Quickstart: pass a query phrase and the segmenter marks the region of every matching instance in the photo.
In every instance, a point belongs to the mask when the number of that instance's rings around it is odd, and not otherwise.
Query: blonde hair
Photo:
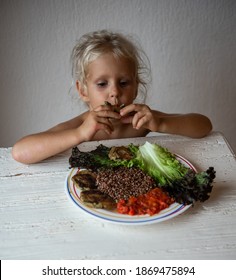
[[[86,80],[88,65],[97,58],[101,55],[107,53],[112,53],[115,58],[119,58],[123,57],[129,60],[133,64],[138,85],[138,91],[145,95],[146,95],[147,91],[147,86],[150,81],[150,64],[148,59],[146,55],[137,42],[135,43],[133,38],[129,36],[125,37],[124,35],[110,31],[106,30],[100,30],[83,35],[79,40],[75,46],[72,51],[71,57],[72,69],[72,76],[74,81],[79,81],[82,86],[86,86]]]

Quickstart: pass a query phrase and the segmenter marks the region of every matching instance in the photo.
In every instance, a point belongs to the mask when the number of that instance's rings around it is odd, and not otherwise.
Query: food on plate
[[[78,170],[78,172],[71,178],[73,183],[75,184],[75,186],[81,190],[80,194],[80,198],[83,203],[89,207],[106,209],[110,210],[115,208],[116,206],[116,202],[108,195],[104,193],[97,189],[98,186],[97,186],[96,182],[97,174],[88,170]]]
[[[82,170],[78,172],[72,177],[72,181],[76,184],[75,185],[83,190],[88,190],[97,188],[96,183],[96,174],[88,170]]]
[[[103,145],[99,145],[96,149],[89,152],[83,152],[78,149],[78,147],[74,147],[72,150],[72,153],[69,159],[69,163],[71,167],[76,167],[83,168],[94,171],[105,165],[108,166],[113,166],[113,163],[116,163],[108,158],[108,155],[110,148],[107,147]]]
[[[139,215],[148,214],[151,216],[167,208],[173,203],[174,203],[174,199],[169,196],[159,188],[155,188],[144,194],[140,195],[136,197],[132,196],[127,200],[122,199],[118,201],[117,205],[117,209],[118,213],[122,214],[135,215]]]
[[[96,189],[91,190],[83,191],[82,191],[80,195],[80,198],[83,203],[88,206],[94,208],[99,208],[104,209],[111,210],[116,208],[116,202],[108,195]]]
[[[165,148],[159,145],[147,142],[143,145],[139,146],[138,150],[136,154],[136,158],[133,159],[137,165],[155,179],[158,184],[165,190],[174,198],[176,202],[187,205],[188,204],[192,204],[197,201],[203,202],[207,200],[210,196],[211,191],[213,186],[212,184],[215,177],[215,171],[213,167],[210,167],[205,171],[198,173],[191,169],[187,167],[177,160],[174,154],[173,154]]]
[[[117,147],[113,146],[115,147],[111,147],[110,152],[109,150],[108,157],[112,160],[131,160],[133,158],[133,154],[131,152],[128,148],[124,146]]]
[[[114,168],[103,168],[98,171],[97,176],[96,182],[99,190],[102,192],[107,194],[117,201],[121,199],[128,199],[132,196],[138,197],[138,195],[146,193],[157,186],[153,178],[144,172],[139,168],[133,167],[129,168],[122,166]]]
[[[85,168],[96,172],[102,168],[108,168],[122,166],[128,169],[128,168],[135,167],[140,169],[153,178],[158,186],[164,190],[179,203],[186,205],[195,203],[197,201],[203,202],[208,199],[212,190],[214,178],[215,178],[215,171],[213,167],[210,167],[205,171],[197,173],[177,160],[175,155],[173,154],[167,149],[157,144],[147,143],[138,146],[130,144],[126,147],[132,155],[131,159],[114,159],[109,158],[109,153],[112,148],[107,147],[103,145],[99,145],[95,150],[88,152],[82,152],[76,147],[72,149],[72,154],[69,160],[71,167]]]
[[[213,186],[213,182],[215,178],[215,171],[213,167],[209,167],[207,170],[199,173],[193,173],[190,169],[182,179],[173,181],[172,184],[167,184],[161,188],[166,191],[173,196],[178,203],[183,204],[192,204],[198,201],[203,202],[209,199]]]

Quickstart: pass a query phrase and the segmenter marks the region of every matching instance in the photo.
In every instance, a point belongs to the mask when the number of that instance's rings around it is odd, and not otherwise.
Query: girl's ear
[[[77,80],[76,83],[76,87],[80,97],[84,102],[88,102],[89,101],[89,97],[88,96],[86,87],[83,86],[80,81]]]

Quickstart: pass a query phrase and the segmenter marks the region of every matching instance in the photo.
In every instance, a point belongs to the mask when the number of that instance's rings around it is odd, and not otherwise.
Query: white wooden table
[[[200,171],[205,170],[210,166],[215,166],[216,176],[214,187],[210,199],[203,203],[198,203],[180,215],[170,220],[150,225],[140,226],[129,226],[113,224],[98,220],[82,211],[70,202],[65,192],[65,179],[69,171],[68,159],[70,155],[69,151],[35,165],[25,165],[15,162],[11,157],[11,148],[0,148],[0,259],[96,259],[145,259],[149,260],[158,259],[236,259],[236,167],[235,156],[226,141],[222,134],[215,132],[204,139],[192,139],[184,137],[163,135],[151,139],[188,159]],[[104,141],[104,144],[113,144],[114,142],[108,142]]]

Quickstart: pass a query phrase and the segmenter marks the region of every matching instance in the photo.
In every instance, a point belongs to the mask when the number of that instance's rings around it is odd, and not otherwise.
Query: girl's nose
[[[118,104],[119,90],[117,86],[113,86],[110,92],[110,98],[112,102],[113,105],[117,105]]]
[[[114,96],[111,96],[110,99],[110,103],[113,105],[118,105],[119,103],[118,97]]]
[[[111,96],[118,96],[119,94],[119,89],[117,85],[115,85],[111,88],[110,95]]]

